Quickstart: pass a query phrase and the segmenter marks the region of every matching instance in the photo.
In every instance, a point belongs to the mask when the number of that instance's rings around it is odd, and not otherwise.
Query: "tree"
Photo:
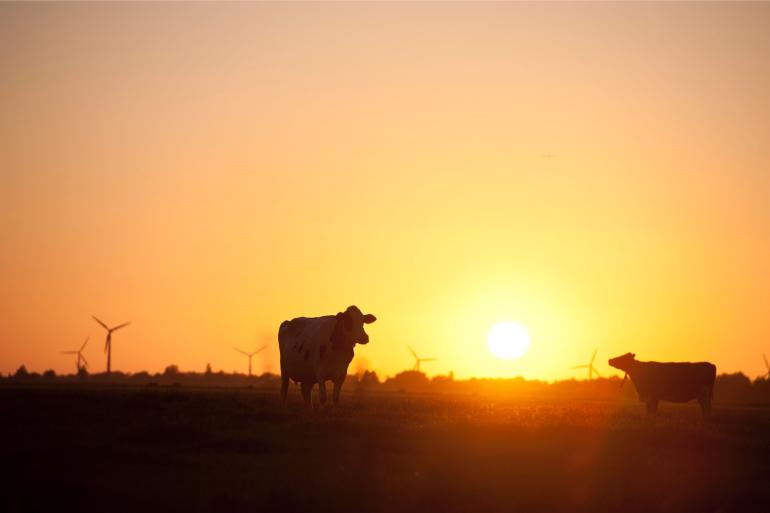
[[[716,378],[714,395],[717,401],[738,402],[750,401],[752,397],[752,388],[750,379],[743,374],[739,372],[732,374],[721,374]]]
[[[359,387],[364,388],[374,387],[380,384],[380,382],[376,372],[367,370],[363,372],[363,373],[359,379],[358,384]]]
[[[173,364],[168,366],[167,366],[164,371],[164,375],[169,376],[174,376],[178,374],[179,372],[178,366]]]
[[[409,370],[408,371],[404,371],[391,378],[388,378],[384,384],[388,388],[393,388],[401,390],[424,390],[429,388],[430,382],[424,373],[419,371]]]
[[[213,373],[210,363],[207,363],[205,373],[206,376],[211,376]]]
[[[21,365],[17,370],[14,376],[16,378],[25,378],[29,376],[29,373],[26,368],[25,365]]]

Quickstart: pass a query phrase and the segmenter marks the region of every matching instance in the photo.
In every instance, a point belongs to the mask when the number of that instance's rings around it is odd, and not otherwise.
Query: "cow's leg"
[[[658,400],[656,399],[648,399],[646,405],[647,403],[647,411],[649,415],[654,415],[657,411]]]
[[[319,396],[320,404],[322,407],[326,404],[327,398],[327,393],[326,388],[325,381],[322,377],[318,380],[319,388]]]
[[[280,392],[282,404],[285,406],[287,397],[289,382],[289,378],[287,374],[282,374],[281,379],[281,387]]]
[[[301,391],[302,395],[305,405],[308,409],[312,409],[312,399],[311,395],[313,386],[313,382],[301,382]]]
[[[334,381],[333,398],[333,404],[336,406],[338,403],[341,390],[343,384],[346,376],[343,376],[343,377]]]
[[[698,401],[702,411],[702,416],[704,419],[708,418],[709,414],[709,406],[708,401],[706,398],[702,397],[698,397]]]
[[[704,419],[709,417],[711,413],[711,401],[710,394],[709,390],[703,390],[699,396],[698,399],[702,412],[702,415]]]

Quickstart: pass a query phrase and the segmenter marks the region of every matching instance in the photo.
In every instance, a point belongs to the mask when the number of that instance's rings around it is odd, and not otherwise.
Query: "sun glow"
[[[530,344],[530,338],[526,329],[522,326],[514,322],[507,321],[495,324],[488,333],[487,338],[487,344],[490,351],[493,355],[499,358],[509,360],[523,356],[528,351]]]

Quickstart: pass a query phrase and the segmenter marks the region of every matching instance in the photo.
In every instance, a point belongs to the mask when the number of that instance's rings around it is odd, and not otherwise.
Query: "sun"
[[[498,358],[509,360],[520,357],[528,351],[530,344],[530,338],[528,332],[524,327],[517,323],[509,321],[505,321],[495,324],[489,331],[487,337],[487,344],[491,353]]]

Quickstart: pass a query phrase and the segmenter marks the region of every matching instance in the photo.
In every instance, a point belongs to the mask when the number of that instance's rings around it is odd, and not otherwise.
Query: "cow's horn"
[[[627,372],[626,374],[625,372],[624,377],[621,383],[620,388],[622,388],[628,376]]]

